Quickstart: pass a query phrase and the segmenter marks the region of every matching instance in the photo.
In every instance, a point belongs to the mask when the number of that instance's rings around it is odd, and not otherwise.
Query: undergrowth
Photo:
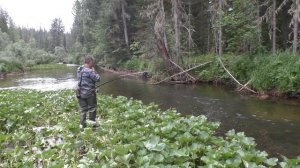
[[[204,116],[193,116],[183,117],[173,109],[161,111],[156,104],[144,105],[141,101],[120,97],[114,97],[103,95],[98,96],[97,122],[90,122],[88,127],[81,131],[79,125],[79,114],[75,97],[73,91],[45,92],[26,90],[0,90],[0,167],[154,167],[255,167],[272,167],[279,166],[284,168],[300,166],[300,158],[290,159],[283,157],[280,162],[277,158],[270,158],[266,152],[257,150],[255,140],[242,133],[236,133],[233,129],[221,137],[214,134],[220,123],[210,122]]]

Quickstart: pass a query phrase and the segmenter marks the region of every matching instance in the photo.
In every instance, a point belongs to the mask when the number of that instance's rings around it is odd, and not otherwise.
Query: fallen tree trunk
[[[257,92],[247,87],[247,84],[244,85],[239,82],[229,71],[224,65],[221,59],[220,58],[219,56],[218,58],[217,58],[223,68],[229,75],[237,84],[243,88],[244,88],[249,91],[253,93],[257,94]],[[251,79],[249,82],[250,84]]]
[[[248,81],[248,82],[239,89],[239,91],[243,91],[241,90],[245,89],[245,87],[246,87],[250,84],[251,80]]]
[[[195,78],[191,75],[189,73],[185,72],[186,75],[190,78],[191,78],[192,83],[195,83],[196,82],[196,78]],[[176,66],[182,71],[184,71],[184,69],[171,60],[170,59],[171,63],[172,63]]]
[[[120,76],[120,77],[123,76],[139,77],[145,77],[149,75],[149,72],[147,71],[133,72],[135,71],[118,71],[103,67],[100,67],[102,70],[107,72],[116,74]]]
[[[181,74],[186,73],[189,71],[190,71],[197,68],[208,64],[212,62],[211,60],[210,62],[208,62],[201,64],[189,69],[183,71],[175,74],[169,77],[168,77],[161,81],[154,83],[152,84],[159,84],[169,79]]]

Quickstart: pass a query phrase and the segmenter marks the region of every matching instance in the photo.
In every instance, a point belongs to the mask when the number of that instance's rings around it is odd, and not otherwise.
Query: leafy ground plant
[[[144,105],[141,101],[120,97],[113,97],[105,95],[98,95],[98,117],[95,123],[89,123],[89,127],[81,131],[79,127],[79,117],[76,99],[72,91],[50,92],[43,92],[28,90],[0,90],[0,167],[105,167],[187,167],[296,167],[300,162],[300,158],[290,159],[283,157],[282,162],[275,158],[269,158],[266,152],[257,150],[254,139],[232,130],[222,137],[215,135],[215,131],[218,127],[219,123],[208,122],[205,116],[195,116],[183,117],[174,110],[161,111],[156,104]]]

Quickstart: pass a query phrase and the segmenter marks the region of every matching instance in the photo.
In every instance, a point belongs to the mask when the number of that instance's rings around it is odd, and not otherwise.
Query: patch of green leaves
[[[108,167],[227,167],[272,167],[277,166],[286,167],[298,165],[300,159],[285,159],[279,162],[277,158],[269,158],[266,152],[257,150],[254,139],[246,136],[242,133],[236,133],[232,130],[222,137],[214,135],[219,123],[208,122],[205,116],[197,116],[182,117],[174,110],[161,111],[156,104],[145,105],[140,101],[119,97],[114,98],[110,96],[98,95],[98,117],[95,123],[80,132],[79,125],[79,114],[77,106],[77,101],[72,91],[50,92],[43,92],[27,90],[0,90],[1,107],[0,120],[1,124],[0,131],[0,167]],[[94,129],[92,125],[100,125]]]

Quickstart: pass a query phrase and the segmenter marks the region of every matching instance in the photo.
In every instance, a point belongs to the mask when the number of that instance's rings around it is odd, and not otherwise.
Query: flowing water
[[[221,134],[232,129],[245,132],[247,136],[255,137],[259,149],[264,150],[273,155],[278,155],[282,154],[288,156],[296,156],[300,155],[300,100],[258,100],[257,98],[249,96],[243,96],[231,90],[225,88],[203,84],[199,85],[150,85],[140,80],[124,78],[102,86],[99,90],[99,92],[116,96],[120,95],[142,100],[145,104],[153,102],[160,105],[161,109],[175,108],[184,115],[205,115],[212,121],[217,121],[222,123],[218,132]],[[23,88],[43,90],[50,90],[71,89],[76,86],[76,78],[75,76],[76,66],[70,66],[65,69],[59,69],[32,71],[16,76],[9,76],[4,79],[0,79],[0,88],[11,89]],[[101,83],[117,78],[118,76],[103,72],[101,75]]]

